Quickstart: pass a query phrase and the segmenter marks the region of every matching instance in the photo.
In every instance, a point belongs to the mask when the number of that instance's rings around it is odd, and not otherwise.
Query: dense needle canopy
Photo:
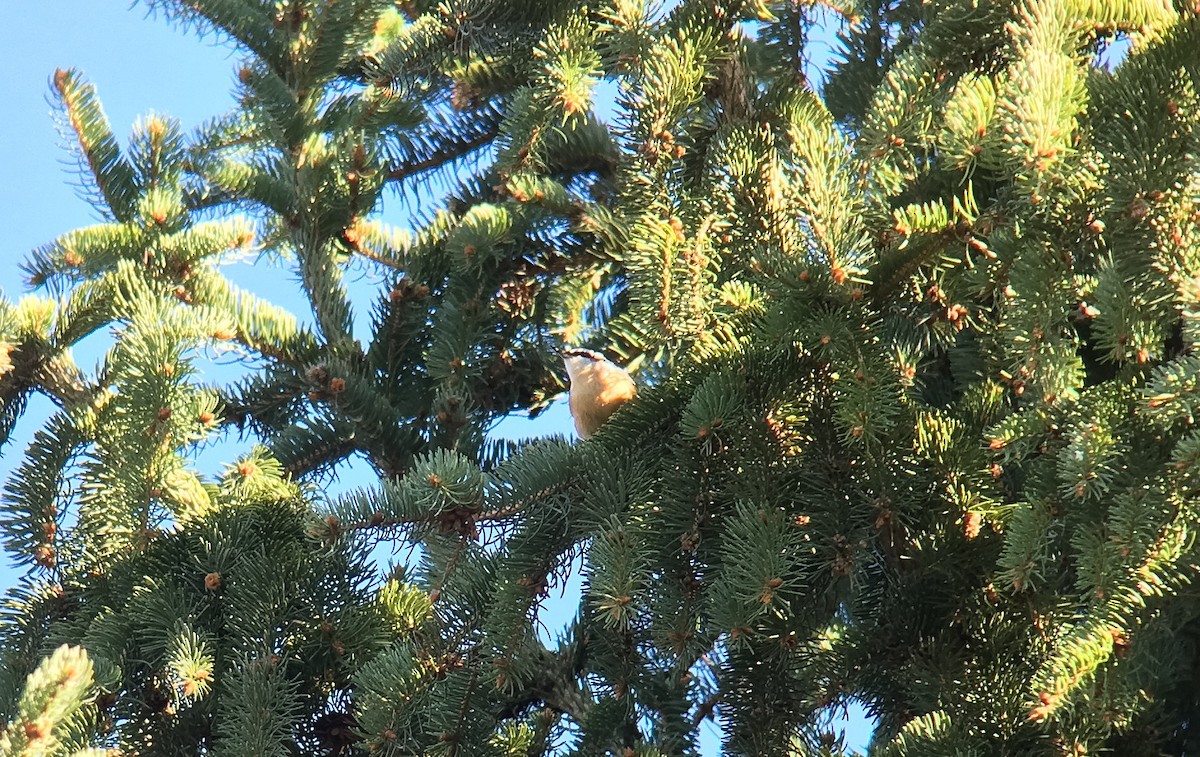
[[[687,0],[666,8],[629,1],[154,0],[148,4],[192,31],[227,38],[242,53],[232,109],[190,133],[166,117],[148,117],[121,143],[81,71],[60,70],[51,82],[101,223],[64,233],[27,256],[31,295],[0,305],[0,431],[7,437],[34,392],[57,403],[0,499],[0,537],[29,575],[8,597],[0,622],[0,754],[333,755],[698,754],[700,724],[714,718],[730,755],[846,755],[832,724],[851,700],[877,719],[871,755],[1183,755],[1197,752],[1200,602],[1190,584],[1198,566],[1200,223],[1198,7],[1182,0],[859,0],[845,3]],[[507,413],[538,410],[564,388],[558,351],[565,345],[601,348],[634,371],[640,390],[589,440],[496,441],[486,432]],[[226,279],[220,261],[254,251],[301,280],[314,326]],[[585,589],[569,632],[551,645],[538,633],[548,594],[581,570]],[[217,431],[239,429],[245,451],[217,481],[196,473],[195,451]],[[199,375],[197,354],[216,343],[243,352],[248,377],[226,387]],[[839,29],[840,44],[820,93],[805,78],[809,38],[817,27]],[[378,477],[344,498],[325,495],[323,476],[353,454],[367,459]],[[377,210],[391,189],[426,197],[448,185],[445,202],[419,202],[409,229],[383,224]],[[351,301],[343,278],[351,262],[375,265],[388,282],[369,303]],[[379,579],[367,557],[377,543],[418,548],[414,565]],[[103,327],[115,341],[96,373],[75,366],[70,348]],[[594,94],[602,83],[616,88],[615,116],[599,118]],[[1116,40],[1130,45],[1119,65],[1104,53]]]

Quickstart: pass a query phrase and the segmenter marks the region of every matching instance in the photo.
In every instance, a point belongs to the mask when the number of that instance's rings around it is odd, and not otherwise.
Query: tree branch
[[[387,177],[388,181],[399,181],[411,176],[440,166],[444,164],[460,158],[487,144],[496,138],[499,133],[499,126],[493,126],[475,137],[464,141],[454,143],[445,147],[418,161],[399,166],[390,170]]]

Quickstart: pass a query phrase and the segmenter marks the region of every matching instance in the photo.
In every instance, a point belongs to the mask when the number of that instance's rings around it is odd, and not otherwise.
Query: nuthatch
[[[636,389],[634,382],[626,371],[596,352],[584,349],[568,349],[563,352],[565,365],[570,383],[569,406],[579,438],[587,439],[623,404],[634,396]]]

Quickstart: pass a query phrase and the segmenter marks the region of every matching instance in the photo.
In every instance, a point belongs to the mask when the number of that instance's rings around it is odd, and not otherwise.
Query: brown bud
[[[305,376],[310,383],[323,384],[328,380],[329,376],[328,369],[322,364],[315,364],[306,369]]]
[[[38,566],[49,569],[54,567],[57,562],[56,551],[53,546],[43,544],[35,548],[34,553],[34,561]]]
[[[216,592],[222,587],[222,575],[218,572],[209,572],[204,579],[204,585],[206,590],[210,592]]]
[[[1127,656],[1131,643],[1126,633],[1123,630],[1113,627],[1107,630],[1112,639],[1115,654],[1120,658]]]
[[[964,533],[967,539],[974,539],[979,535],[982,524],[982,516],[976,512],[968,512],[964,519]]]
[[[330,380],[329,385],[329,391],[334,395],[342,393],[345,389],[346,384],[344,378],[336,377]]]
[[[50,735],[50,731],[39,718],[38,720],[28,721],[23,725],[23,732],[26,739],[30,742],[36,743],[41,741]],[[40,753],[43,749],[39,748],[36,751]],[[30,746],[35,746],[31,743]]]
[[[1139,196],[1129,203],[1128,210],[1128,214],[1129,218],[1135,221],[1142,221],[1149,213],[1150,208],[1146,200]]]

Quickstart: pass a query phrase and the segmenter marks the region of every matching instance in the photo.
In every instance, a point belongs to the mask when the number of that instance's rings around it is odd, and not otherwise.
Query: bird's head
[[[599,363],[606,363],[607,359],[601,354],[591,350],[579,348],[569,348],[562,351],[563,360],[569,377],[573,377],[589,366]]]

